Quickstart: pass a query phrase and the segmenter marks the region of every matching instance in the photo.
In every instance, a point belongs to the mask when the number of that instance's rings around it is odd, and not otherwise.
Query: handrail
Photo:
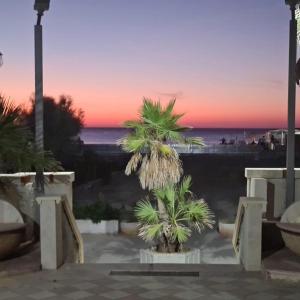
[[[245,210],[249,204],[260,204],[265,202],[262,198],[254,197],[240,197],[235,223],[232,241],[233,247],[236,254],[237,256],[239,252],[239,240],[241,228],[242,223]]]
[[[239,238],[241,227],[242,222],[244,213],[244,203],[243,198],[240,198],[240,200],[238,206],[237,214],[234,227],[233,235],[232,240],[233,248],[236,254],[236,256],[239,252]]]
[[[83,264],[84,262],[84,250],[82,237],[78,228],[74,215],[67,199],[66,196],[63,196],[63,202],[62,200],[63,208],[70,226],[73,233],[78,246],[79,259],[79,263]]]

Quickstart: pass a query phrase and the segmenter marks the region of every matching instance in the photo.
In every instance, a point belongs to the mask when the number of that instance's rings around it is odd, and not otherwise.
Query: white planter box
[[[167,263],[182,264],[199,264],[200,262],[200,249],[194,249],[186,252],[178,253],[161,253],[157,252],[147,249],[141,249],[140,252],[140,263],[145,263],[149,264],[156,263]]]
[[[135,237],[138,233],[138,223],[136,222],[120,222],[120,232],[124,234],[131,235],[135,235]]]
[[[102,221],[99,223],[94,223],[90,220],[76,220],[77,225],[79,229],[80,233],[84,233],[99,234],[99,233],[104,234],[118,234],[119,230],[119,222],[118,220],[114,220]]]
[[[227,223],[219,222],[218,226],[218,230],[221,236],[226,239],[232,239],[235,227],[235,224],[233,223]]]

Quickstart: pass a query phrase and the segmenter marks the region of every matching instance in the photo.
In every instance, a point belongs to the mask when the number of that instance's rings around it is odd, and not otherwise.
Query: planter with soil
[[[235,226],[235,221],[229,218],[221,218],[223,219],[219,219],[217,229],[222,238],[228,239],[232,239]]]

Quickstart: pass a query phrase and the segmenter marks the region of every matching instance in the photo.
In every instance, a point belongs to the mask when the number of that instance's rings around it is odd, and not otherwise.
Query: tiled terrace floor
[[[113,263],[139,263],[139,250],[145,248],[150,248],[143,240],[136,236],[131,236],[122,234],[116,235],[94,234],[83,234],[85,259],[85,262],[90,263],[104,263],[108,264]],[[233,249],[231,239],[223,239],[216,230],[212,230],[203,233],[200,235],[193,235],[186,244],[187,247],[200,249],[201,259],[201,263],[216,264],[238,264],[238,260]]]
[[[188,276],[133,276],[109,275],[111,270],[120,270],[125,268],[129,270],[142,270],[147,271],[152,266],[142,265],[112,265],[86,264],[84,265],[66,265],[58,271],[43,271],[15,277],[0,278],[0,300],[8,299],[13,300],[30,300],[79,299],[119,299],[124,300],[147,299],[173,299],[186,300],[190,299],[227,300],[245,299],[262,300],[287,300],[300,299],[300,285],[272,281],[263,280],[262,273],[247,273],[240,270],[239,266],[210,265],[190,266],[189,271],[199,272],[196,277]],[[156,266],[156,271],[161,269],[187,271],[184,266]]]

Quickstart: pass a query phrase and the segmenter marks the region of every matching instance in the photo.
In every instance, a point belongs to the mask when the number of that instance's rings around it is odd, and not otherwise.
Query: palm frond
[[[200,233],[207,227],[211,229],[214,223],[214,218],[213,214],[204,200],[194,200],[190,190],[191,184],[191,176],[186,176],[180,184],[163,186],[154,190],[153,194],[157,201],[158,205],[157,209],[152,206],[149,200],[145,201],[139,202],[136,209],[136,215],[140,224],[140,235],[145,241],[153,240],[157,240],[164,245],[163,249],[167,249],[167,251],[181,251],[183,242],[184,244],[192,234],[192,228],[194,228]]]
[[[151,190],[162,187],[169,184],[174,184],[178,183],[183,172],[182,165],[178,154],[175,149],[170,146],[173,143],[183,143],[194,144],[199,146],[203,145],[203,140],[196,138],[188,138],[182,135],[188,128],[182,126],[178,123],[183,114],[175,114],[174,110],[176,99],[171,100],[164,108],[159,101],[155,102],[150,99],[144,98],[142,106],[140,110],[140,116],[139,120],[134,120],[125,122],[125,127],[132,129],[130,133],[124,138],[119,141],[123,150],[134,155],[139,152],[143,158],[132,157],[127,166],[125,172],[127,175],[137,171],[142,188]]]
[[[125,171],[126,176],[127,175],[130,175],[131,173],[136,171],[137,170],[140,163],[142,159],[142,155],[138,152],[134,154],[133,154],[131,158],[127,164]]]
[[[139,231],[138,236],[139,236],[144,240],[147,242],[148,242],[159,239],[161,237],[162,233],[163,224],[159,223],[158,224],[148,225],[144,225],[139,228]]]
[[[60,163],[56,161],[51,153],[46,151],[41,152],[35,150],[32,134],[28,128],[22,125],[22,110],[20,106],[15,106],[13,102],[0,95],[0,166],[2,172],[31,171],[39,169],[45,169],[51,171],[63,170]]]
[[[187,144],[192,145],[196,145],[200,147],[204,147],[205,145],[205,144],[202,138],[198,137],[186,137],[184,141],[186,145]]]
[[[178,194],[179,201],[184,201],[186,197],[187,194],[192,194],[190,190],[191,185],[192,181],[192,180],[191,176],[188,176],[184,177],[179,187]]]
[[[154,208],[148,199],[147,199],[137,203],[137,205],[134,211],[135,211],[135,214],[139,222],[140,222],[148,225],[153,224],[151,225],[159,223],[159,215],[158,211]]]
[[[212,228],[214,223],[214,217],[206,202],[202,199],[200,200],[194,201],[190,201],[186,206],[186,210],[184,215],[186,219],[198,232],[202,232],[205,227]]]
[[[183,225],[178,225],[173,227],[172,228],[171,235],[171,239],[174,243],[174,241],[178,241],[181,244],[186,242],[191,235],[192,232],[191,229]]]
[[[134,129],[140,127],[142,125],[140,121],[136,120],[128,120],[130,121],[125,121],[124,123],[124,127]]]
[[[134,153],[142,151],[142,150],[147,144],[147,139],[146,139],[143,137],[136,137],[132,135],[128,135],[128,136],[120,140],[119,139],[119,144],[121,145],[123,150],[130,153]]]

